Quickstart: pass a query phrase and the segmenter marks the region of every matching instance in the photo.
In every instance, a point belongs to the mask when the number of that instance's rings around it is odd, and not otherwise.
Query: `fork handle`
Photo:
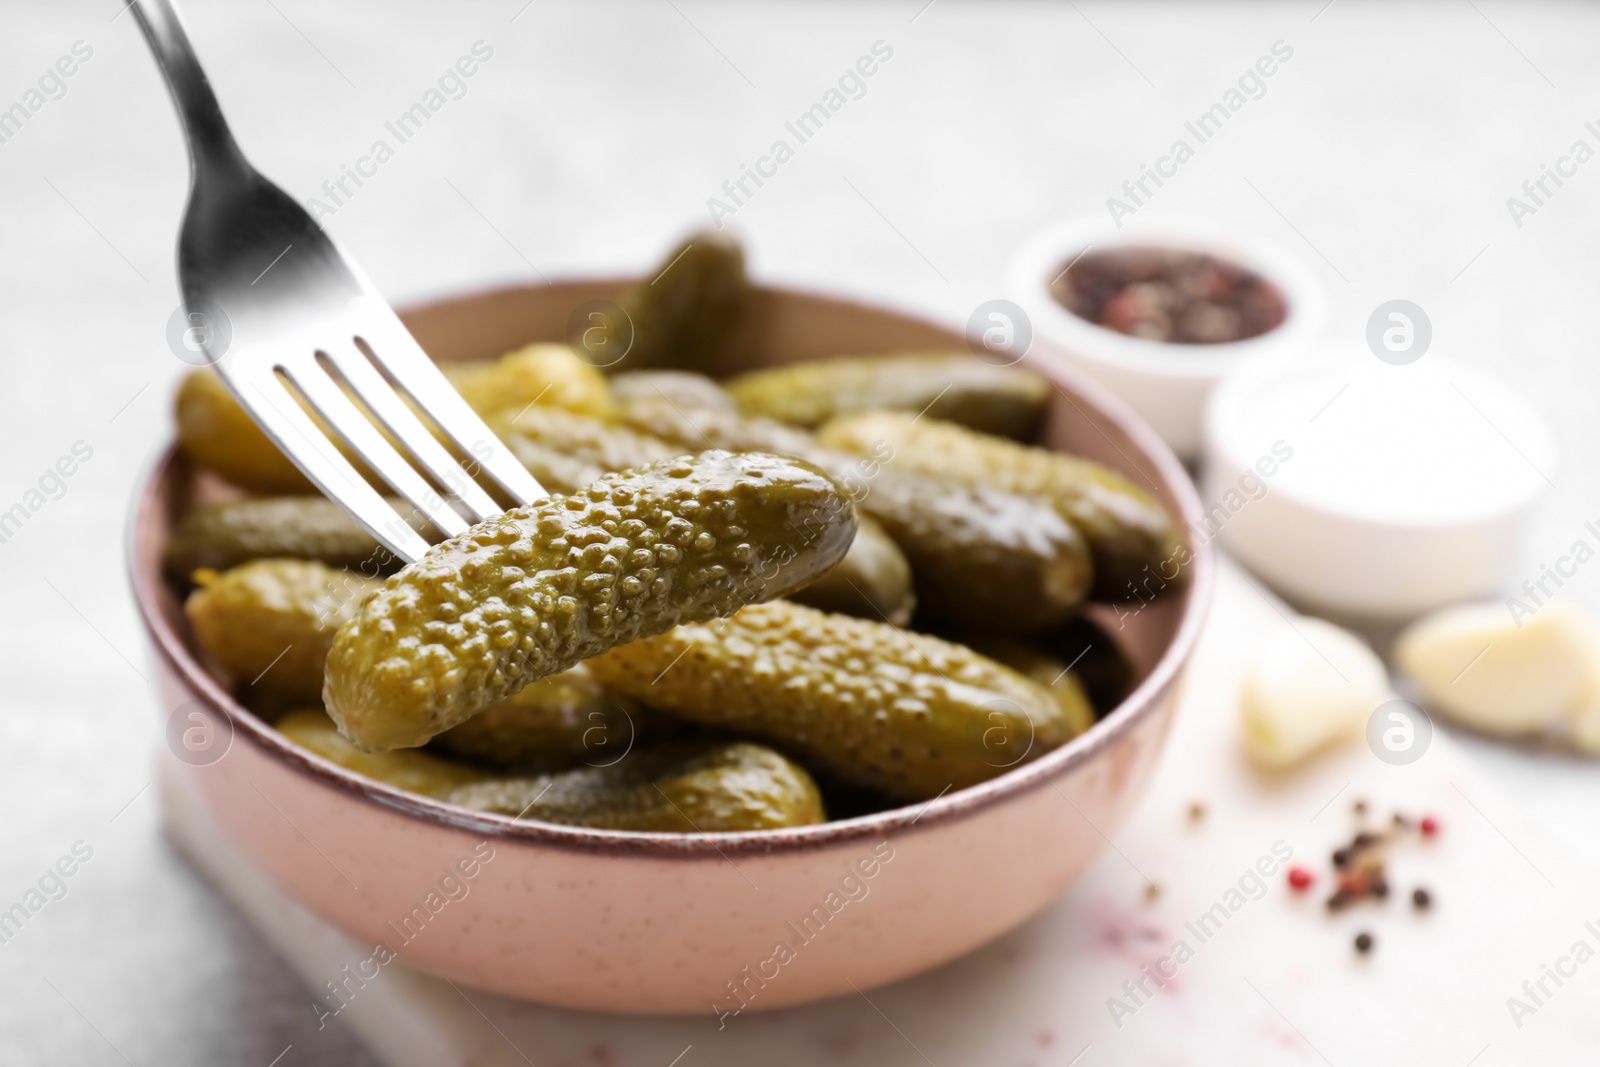
[[[197,184],[218,168],[232,170],[249,167],[227,124],[218,101],[192,47],[173,0],[132,0],[133,13],[160,68],[181,121],[189,148],[193,178]]]

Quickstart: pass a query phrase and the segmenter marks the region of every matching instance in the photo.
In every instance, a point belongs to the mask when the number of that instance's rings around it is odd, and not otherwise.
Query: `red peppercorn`
[[[1420,821],[1420,830],[1426,836],[1433,836],[1439,831],[1439,825],[1438,821],[1435,817],[1431,816],[1424,816]]]
[[[1288,871],[1288,882],[1291,888],[1298,892],[1307,890],[1314,883],[1314,876],[1311,871],[1302,866],[1295,866]]]

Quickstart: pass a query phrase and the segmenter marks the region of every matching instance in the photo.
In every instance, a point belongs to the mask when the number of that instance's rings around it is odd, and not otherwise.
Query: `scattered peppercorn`
[[[1334,866],[1337,868],[1343,868],[1349,865],[1351,858],[1351,851],[1345,847],[1334,851],[1331,858]]]
[[[1412,902],[1415,909],[1419,911],[1426,911],[1431,907],[1432,901],[1431,895],[1427,889],[1420,887],[1413,889],[1412,896]]]
[[[1369,933],[1364,931],[1356,935],[1354,942],[1354,946],[1358,952],[1364,955],[1370,953],[1374,945],[1374,937]]]
[[[1367,811],[1367,804],[1365,800],[1361,799],[1356,799],[1353,804],[1353,810],[1356,815],[1364,815]]]
[[[1381,900],[1387,898],[1389,891],[1389,886],[1386,880],[1380,876],[1372,879],[1369,889],[1371,895]]]
[[[1313,873],[1308,869],[1302,866],[1295,866],[1290,869],[1287,876],[1290,887],[1296,891],[1304,891],[1312,885],[1315,879]]]

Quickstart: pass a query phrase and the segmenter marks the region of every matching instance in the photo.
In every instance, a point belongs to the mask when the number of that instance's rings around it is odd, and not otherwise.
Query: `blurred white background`
[[[476,41],[493,57],[326,225],[397,303],[509,280],[645,269],[684,231],[708,222],[706,203],[879,40],[893,58],[735,217],[759,277],[887,300],[956,323],[1000,291],[1007,255],[1041,224],[1097,210],[1278,40],[1294,49],[1262,98],[1251,102],[1158,193],[1157,208],[1202,213],[1283,243],[1316,270],[1331,299],[1330,335],[1358,344],[1370,310],[1397,296],[1420,304],[1433,320],[1434,349],[1494,371],[1526,391],[1556,425],[1563,453],[1556,491],[1523,555],[1528,571],[1561,553],[1600,510],[1595,235],[1600,233],[1600,160],[1588,163],[1518,228],[1505,202],[1600,121],[1599,10],[1573,3],[1137,3],[787,2],[480,0],[447,4],[364,0],[186,0],[189,28],[245,150],[269,176],[303,199],[354,161]],[[77,840],[95,850],[69,888],[0,951],[0,1063],[225,1064],[300,1064],[369,1063],[346,1034],[316,1029],[305,991],[164,844],[148,780],[164,712],[146,684],[147,652],[125,588],[122,527],[135,480],[168,436],[170,390],[185,369],[164,340],[177,297],[172,254],[188,175],[178,127],[135,25],[114,0],[61,0],[0,10],[0,110],[16,102],[78,41],[93,52],[53,99],[0,147],[1,510],[79,441],[94,455],[0,550],[5,695],[0,716],[0,803],[10,815],[0,851],[0,901],[11,902]],[[1475,742],[1472,749],[1551,832],[1580,849],[1600,802],[1590,769],[1566,757]],[[1567,589],[1600,605],[1599,572],[1584,571]]]

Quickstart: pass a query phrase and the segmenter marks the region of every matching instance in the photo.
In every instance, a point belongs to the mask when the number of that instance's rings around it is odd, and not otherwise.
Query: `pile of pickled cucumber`
[[[598,358],[588,333],[568,344],[536,343],[492,361],[446,366],[453,383],[552,495],[443,539],[419,516],[412,521],[435,547],[405,568],[340,509],[320,495],[249,419],[209,368],[191,373],[176,396],[177,437],[187,461],[237,490],[180,517],[165,547],[165,571],[182,592],[196,647],[246,706],[310,752],[372,779],[464,807],[520,818],[614,830],[724,833],[806,825],[917,802],[990,779],[1066,743],[1119,703],[1133,678],[1112,639],[1081,614],[1087,602],[1144,599],[1180,583],[1187,553],[1162,506],[1128,479],[1089,461],[1035,447],[1052,389],[1037,373],[952,351],[863,354],[728,375],[729,363],[760,364],[759,354],[728,351],[751,294],[740,247],[719,233],[695,234],[618,302],[628,328],[626,356]]]

